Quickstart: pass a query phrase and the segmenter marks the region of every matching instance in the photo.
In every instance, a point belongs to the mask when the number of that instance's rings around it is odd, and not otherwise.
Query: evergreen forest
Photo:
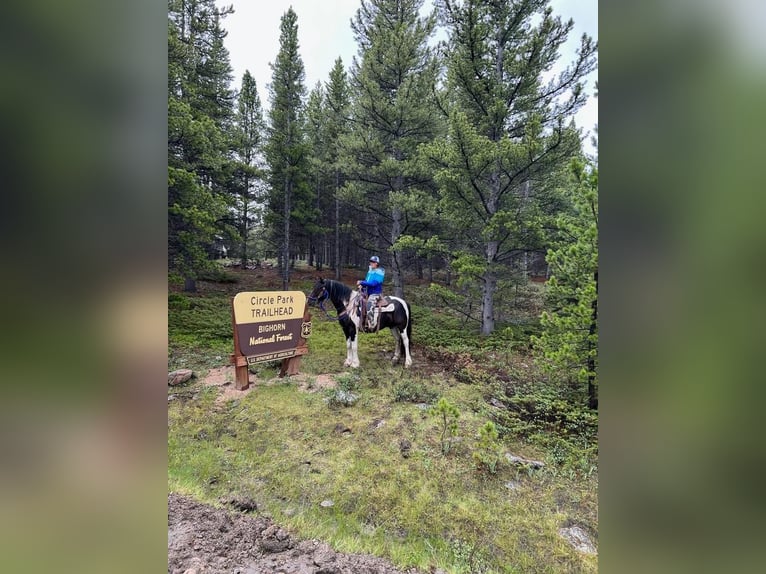
[[[168,0],[168,204],[169,366],[202,372],[226,366],[231,346],[230,297],[239,290],[309,290],[317,275],[351,284],[364,276],[370,254],[378,254],[386,271],[385,292],[412,301],[415,366],[409,371],[381,359],[392,347],[389,333],[361,336],[362,370],[341,372],[344,339],[334,323],[316,325],[303,368],[310,388],[329,374],[340,390],[363,396],[353,408],[338,403],[337,389],[302,398],[275,380],[269,365],[250,369],[269,398],[235,400],[224,409],[198,382],[169,391],[169,488],[212,503],[233,492],[254,497],[271,515],[304,537],[321,537],[340,550],[381,555],[399,567],[442,568],[450,572],[596,571],[595,558],[581,555],[556,537],[557,529],[578,525],[597,538],[598,316],[598,157],[586,151],[582,127],[572,119],[587,101],[586,78],[597,69],[597,43],[584,34],[572,61],[561,62],[561,48],[575,25],[554,13],[547,0],[435,0],[430,12],[424,0],[362,0],[350,24],[358,50],[350,63],[337,58],[327,79],[308,87],[299,40],[300,15],[290,7],[283,12],[274,54],[252,54],[269,60],[272,76],[263,102],[252,74],[234,78],[223,23],[235,10],[212,0]],[[404,467],[371,437],[354,452],[337,450],[336,423],[348,426],[353,440],[372,419],[388,420],[386,440],[413,445]],[[316,427],[325,464],[322,475],[284,473],[271,457],[285,456],[300,468],[309,430],[296,420],[322,420],[328,408],[335,427]],[[250,444],[237,456],[228,442],[232,418],[270,432],[283,447]],[[328,520],[308,498],[307,489],[334,499],[336,513]],[[356,490],[359,483],[370,483],[371,493]],[[257,471],[244,458],[260,460]]]

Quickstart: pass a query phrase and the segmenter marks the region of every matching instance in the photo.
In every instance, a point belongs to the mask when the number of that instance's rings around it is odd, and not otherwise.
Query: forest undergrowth
[[[185,386],[168,388],[168,489],[216,505],[233,498],[255,500],[258,510],[302,537],[324,540],[340,551],[372,554],[388,558],[399,567],[440,568],[452,573],[527,572],[596,572],[597,556],[576,551],[560,534],[561,529],[576,525],[598,541],[598,414],[588,408],[584,390],[550,382],[536,369],[528,339],[540,329],[529,308],[545,287],[533,285],[524,292],[523,309],[484,339],[464,315],[442,304],[426,282],[408,284],[405,293],[413,308],[413,368],[390,364],[394,339],[387,331],[360,337],[360,370],[344,369],[345,343],[340,327],[313,309],[309,354],[303,358],[300,376],[279,379],[277,362],[250,367],[256,385],[243,397],[218,401],[219,389],[201,383],[208,369],[227,366],[232,346],[230,298],[239,291],[278,290],[281,286],[275,272],[228,270],[211,281],[199,281],[197,294],[182,293],[182,283],[169,280],[169,369],[192,368],[198,376]],[[317,272],[300,268],[294,275],[292,289],[308,292]],[[356,271],[350,270],[343,280],[352,285]]]

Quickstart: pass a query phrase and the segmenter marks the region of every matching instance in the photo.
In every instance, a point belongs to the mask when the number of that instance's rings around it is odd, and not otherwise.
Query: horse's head
[[[329,294],[326,287],[326,283],[324,279],[319,277],[313,287],[311,292],[308,297],[308,302],[310,306],[321,306],[321,303],[327,298]]]

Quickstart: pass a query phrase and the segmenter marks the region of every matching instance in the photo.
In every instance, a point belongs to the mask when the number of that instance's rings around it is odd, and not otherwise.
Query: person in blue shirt
[[[364,280],[357,281],[357,286],[365,287],[368,295],[380,295],[382,291],[382,286],[385,275],[385,270],[379,266],[380,264],[379,256],[372,256],[369,261],[369,266],[367,274]]]
[[[382,292],[382,287],[385,276],[385,270],[380,267],[380,260],[378,256],[373,255],[369,261],[369,266],[367,274],[364,280],[357,281],[357,286],[365,288],[368,295],[367,312],[368,310],[368,322],[373,323],[372,311],[378,300]]]

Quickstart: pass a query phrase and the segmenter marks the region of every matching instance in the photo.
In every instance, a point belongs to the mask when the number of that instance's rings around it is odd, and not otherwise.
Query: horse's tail
[[[412,312],[411,308],[408,303],[407,305],[409,314],[409,319],[406,332],[407,332],[408,339],[410,343],[411,346],[412,342]]]

